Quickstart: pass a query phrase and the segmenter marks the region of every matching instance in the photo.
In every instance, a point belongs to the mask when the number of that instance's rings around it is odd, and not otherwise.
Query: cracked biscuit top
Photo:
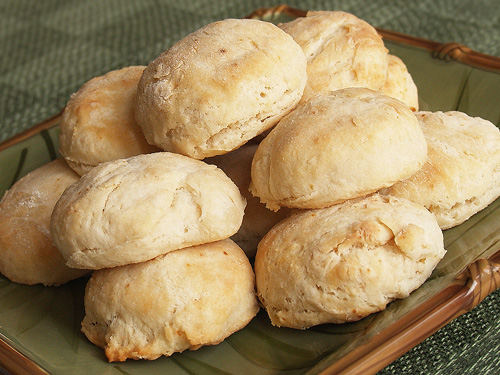
[[[245,205],[245,201],[235,184],[219,169],[204,162],[173,153],[160,152],[151,154],[146,154],[101,164],[82,176],[78,182],[67,189],[56,204],[51,219],[51,231],[54,242],[65,258],[69,266],[76,268],[96,269],[140,262],[177,249],[226,238],[236,233],[241,224]]]
[[[307,13],[307,17],[300,17],[292,21],[278,25],[286,32],[291,35],[301,47],[307,60],[307,71],[308,79],[301,102],[307,101],[317,95],[348,87],[364,87],[376,90],[381,89],[386,79],[388,67],[388,52],[381,37],[373,26],[353,15],[342,11],[312,11]]]
[[[139,83],[136,101],[136,118],[148,141],[167,151],[179,153],[199,159],[226,153],[237,148],[252,138],[273,126],[296,105],[301,98],[306,81],[306,60],[300,46],[287,34],[275,25],[263,21],[244,19],[228,19],[209,24],[182,39],[158,57],[147,66]]]
[[[314,210],[303,210],[273,227],[259,244],[255,260],[255,271],[258,296],[268,313],[273,325],[302,329],[325,323],[341,323],[355,321],[375,312],[385,309],[387,304],[396,299],[404,298],[426,281],[437,264],[444,255],[443,235],[434,216],[422,206],[402,198],[386,197],[375,194],[364,198],[351,200],[327,208]]]

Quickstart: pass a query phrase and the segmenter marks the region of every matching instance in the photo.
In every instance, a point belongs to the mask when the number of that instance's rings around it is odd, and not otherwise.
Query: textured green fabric
[[[240,18],[259,8],[277,5],[280,1],[249,0],[237,1],[211,0],[147,0],[141,1],[119,0],[0,0],[0,142],[59,112],[72,94],[86,81],[110,70],[133,64],[146,64],[186,34],[210,22],[229,17]],[[344,10],[355,14],[375,26],[441,42],[456,41],[480,52],[500,56],[500,2],[496,0],[423,0],[419,1],[343,0],[336,1],[290,0],[287,4],[302,9]],[[471,312],[455,320],[380,372],[385,375],[392,374],[500,374],[500,292],[496,291]]]

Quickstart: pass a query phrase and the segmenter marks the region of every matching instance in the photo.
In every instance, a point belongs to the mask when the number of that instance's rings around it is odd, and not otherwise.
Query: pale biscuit
[[[412,176],[382,191],[383,193],[408,198],[426,207],[435,214],[442,229],[446,229],[460,224],[479,211],[483,209],[500,196],[500,130],[489,121],[478,117],[471,117],[464,113],[456,111],[440,112],[418,112],[417,115],[427,141],[429,150],[429,157],[422,169]]]
[[[387,78],[383,87],[379,90],[384,94],[395,98],[405,103],[414,111],[418,111],[419,109],[418,89],[404,62],[398,57],[394,55],[388,55],[388,67]]]
[[[51,223],[51,230],[54,242],[71,267],[95,269],[145,261],[172,250],[227,238],[236,233],[241,224],[245,205],[245,201],[235,184],[219,169],[212,165],[174,153],[161,152],[137,156],[101,164],[82,176],[80,180],[65,191],[55,206]]]
[[[307,210],[294,215],[275,226],[264,238],[259,245],[255,260],[255,272],[258,297],[267,311],[273,325],[302,329],[325,323],[340,323],[356,321],[368,315],[384,309],[389,302],[406,297],[426,280],[445,253],[442,233],[433,215],[423,207],[405,199],[393,197],[383,197],[375,194],[367,197],[349,201],[325,209]]]
[[[134,102],[138,83],[145,66],[131,66],[109,72],[102,76],[91,79],[72,95],[65,108],[60,122],[59,149],[64,158],[73,169],[81,175],[100,163],[159,150],[156,146],[149,145],[135,119]]]
[[[251,165],[253,157],[258,146],[258,143],[248,143],[238,149],[226,154],[206,159],[206,162],[217,166],[224,171],[239,188],[242,195],[246,200],[247,204],[245,208],[245,212],[242,224],[237,233],[231,237],[245,252],[250,258],[254,257],[256,252],[258,243],[271,228],[273,226],[290,214],[290,210],[286,208],[282,209],[277,212],[269,210],[257,197],[252,196],[249,191],[249,187],[251,179]]]
[[[139,84],[136,105],[136,118],[149,142],[165,150],[179,153],[199,159],[226,153],[237,148],[274,125],[300,101],[307,78],[305,57],[301,49],[290,36],[274,25],[265,21],[227,19],[209,24],[182,39],[148,65]]]
[[[66,187],[79,180],[79,176],[61,159],[57,159],[34,170],[17,181],[4,195],[0,203],[0,272],[11,281],[23,284],[59,285],[84,275],[86,271],[71,269],[65,265],[65,260],[52,242],[50,232],[50,218],[54,206]]]
[[[204,345],[215,345],[242,328],[256,315],[259,309],[254,289],[254,274],[251,266],[243,251],[231,239],[187,248],[172,252],[143,263],[95,271],[87,285],[85,293],[85,316],[82,323],[82,330],[91,342],[104,349],[109,361],[124,361],[128,358],[137,359],[153,359],[189,349],[194,351]]]
[[[350,87],[366,87],[371,89],[378,90],[383,86],[386,79],[388,64],[387,56],[388,52],[381,37],[374,27],[352,14],[339,11],[313,11],[307,13],[307,17],[301,17],[278,26],[291,35],[302,48],[307,60],[307,72],[308,78],[302,101],[308,100],[318,94],[326,93],[330,91]]]
[[[426,141],[414,113],[400,101],[367,88],[349,88],[318,96],[300,105],[280,122],[260,144],[255,154],[252,164],[250,191],[271,209],[276,210],[282,206],[296,208],[321,208],[350,199],[366,195],[410,176],[421,168],[426,159],[427,151]]]

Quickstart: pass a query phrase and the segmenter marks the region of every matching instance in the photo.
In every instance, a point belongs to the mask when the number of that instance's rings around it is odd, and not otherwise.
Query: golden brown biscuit
[[[456,111],[440,112],[420,112],[416,114],[428,143],[429,153],[428,159],[423,168],[412,176],[382,191],[384,193],[406,198],[418,203],[426,207],[435,214],[442,229],[446,229],[460,224],[488,205],[500,196],[500,131],[494,124],[482,118],[469,116],[464,113]]]
[[[65,191],[55,206],[51,222],[52,239],[71,267],[93,269],[116,266],[145,261],[172,250],[227,238],[236,233],[241,224],[245,205],[245,201],[235,184],[219,169],[214,166],[179,154],[160,152],[122,159],[101,164],[82,176],[81,180]]]
[[[231,237],[245,252],[250,258],[254,257],[256,252],[258,243],[271,228],[273,226],[290,214],[289,210],[285,208],[275,212],[270,210],[249,192],[249,188],[251,177],[251,165],[253,157],[258,146],[258,143],[248,143],[238,149],[226,154],[206,159],[206,162],[217,166],[224,171],[239,188],[242,195],[247,201],[242,224],[238,232]]]
[[[136,106],[136,118],[149,142],[165,150],[183,154],[198,159],[223,154],[237,148],[275,124],[296,105],[302,94],[306,80],[306,61],[301,49],[290,36],[274,25],[265,21],[227,19],[209,24],[182,39],[148,65],[139,84]]]
[[[405,199],[393,197],[383,197],[376,194],[363,198],[349,201],[325,209],[307,210],[294,215],[275,226],[264,238],[259,245],[255,261],[255,271],[258,296],[266,309],[273,325],[302,329],[324,323],[341,323],[355,321],[385,308],[388,303],[396,299],[405,298],[428,278],[438,262],[444,255],[443,236],[434,216],[423,207]]]
[[[400,100],[406,104],[414,111],[418,111],[419,109],[418,90],[416,85],[404,62],[399,57],[392,55],[388,55],[388,67],[387,78],[383,87],[379,90],[384,94]]]
[[[426,159],[427,150],[425,138],[413,112],[400,101],[367,88],[349,88],[318,96],[300,105],[280,122],[260,144],[252,163],[250,191],[271,209],[275,210],[282,206],[298,208],[321,208],[350,199],[366,195],[410,176],[422,167]]]
[[[102,76],[91,79],[72,95],[63,113],[60,124],[59,148],[61,153],[70,166],[81,175],[100,163],[150,152],[159,151],[157,147],[148,144],[135,120],[134,101],[137,90],[137,85],[145,67],[141,66],[131,66],[110,72]]]
[[[350,87],[366,87],[371,89],[378,90],[383,86],[386,79],[388,65],[387,56],[388,52],[384,45],[381,37],[373,27],[366,22],[351,14],[339,11],[313,11],[307,13],[307,17],[301,17],[289,22],[279,25],[285,32],[291,35],[302,48],[307,59],[307,84],[302,98],[302,102],[310,99],[316,95],[339,89]]]
[[[14,282],[25,284],[59,285],[84,275],[86,271],[72,269],[66,266],[64,259],[58,250],[52,243],[50,232],[50,217],[55,204],[67,186],[79,180],[79,176],[61,159],[57,159],[34,170],[17,181],[4,195],[0,203],[0,273]]]
[[[231,334],[243,328],[256,315],[259,308],[254,289],[254,273],[244,252],[230,239],[178,250],[142,263],[95,271],[87,285],[85,295],[85,316],[82,323],[82,330],[91,342],[104,349],[109,361],[124,361],[128,358],[151,360],[188,349],[195,350],[204,345],[218,344]]]

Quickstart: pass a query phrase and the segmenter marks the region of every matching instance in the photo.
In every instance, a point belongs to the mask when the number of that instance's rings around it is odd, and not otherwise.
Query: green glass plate
[[[103,350],[90,343],[80,331],[80,323],[84,315],[83,297],[86,278],[80,279],[59,287],[27,286],[12,283],[0,275],[0,364],[16,373],[87,374],[253,374],[318,374],[350,372],[367,374],[376,372],[452,319],[475,306],[499,285],[500,235],[500,198],[494,203],[458,227],[445,231],[447,254],[427,282],[406,299],[391,303],[385,311],[370,316],[358,322],[340,325],[322,325],[303,331],[272,327],[264,310],[244,329],[234,334],[217,346],[209,346],[152,361],[127,361],[123,363],[107,363]],[[402,58],[418,86],[422,110],[458,110],[488,119],[498,126],[500,122],[500,60],[465,49],[461,46],[443,45],[382,31],[389,51]],[[45,125],[34,128],[32,132],[0,146],[0,196],[23,175],[57,157],[58,127]],[[289,20],[304,13],[284,6],[257,11],[249,17],[264,19],[275,23]]]

